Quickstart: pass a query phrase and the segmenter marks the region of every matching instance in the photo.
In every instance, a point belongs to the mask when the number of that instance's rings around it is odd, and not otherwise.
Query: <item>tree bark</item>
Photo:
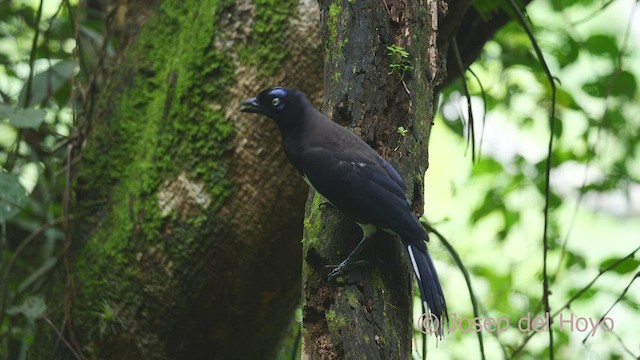
[[[374,148],[401,173],[408,187],[408,196],[416,213],[420,214],[423,207],[423,177],[428,164],[428,140],[435,109],[435,89],[446,77],[445,56],[438,49],[446,49],[447,38],[439,39],[439,30],[445,20],[452,19],[454,29],[470,2],[458,2],[453,14],[447,12],[447,3],[435,0],[356,1],[342,0],[322,0],[320,5],[323,16],[322,31],[325,50],[325,93],[324,112],[333,120],[348,127]],[[344,283],[333,286],[327,283],[327,265],[340,263],[355,246],[362,234],[356,225],[333,208],[321,205],[320,195],[311,194],[307,202],[303,251],[304,306],[303,311],[303,359],[375,358],[388,359],[411,359],[412,317],[414,278],[405,259],[404,249],[399,240],[383,234],[377,235],[363,257],[371,262],[369,267],[351,272]],[[409,53],[410,67],[402,71],[402,60],[388,51],[389,46],[401,47]]]
[[[349,276],[348,281],[336,287],[326,284],[326,264],[337,264],[354,248],[361,231],[333,208],[320,206],[320,197],[310,193],[304,214],[307,189],[282,154],[277,130],[271,120],[242,116],[236,112],[239,101],[265,87],[280,85],[301,88],[316,105],[322,101],[322,43],[324,47],[325,114],[356,132],[393,164],[404,176],[416,214],[422,209],[422,179],[427,166],[427,147],[435,100],[434,89],[447,78],[444,60],[452,36],[467,33],[458,30],[471,1],[405,0],[361,1],[321,0],[323,42],[320,38],[319,6],[312,0],[275,2],[268,0],[240,1],[106,0],[92,2],[108,10],[109,34],[119,46],[119,53],[88,86],[88,99],[79,117],[81,137],[75,148],[80,157],[74,189],[72,237],[66,239],[71,253],[52,285],[47,317],[51,325],[41,321],[30,358],[151,359],[270,358],[290,321],[300,290],[301,226],[304,215],[304,262],[303,355],[307,358],[409,358],[411,354],[411,289],[414,283],[398,240],[381,234],[366,254],[373,265]],[[398,45],[409,51],[410,71],[391,73],[387,46]],[[493,33],[496,23],[472,23],[472,33]],[[466,65],[477,55],[477,48],[460,45]]]
[[[71,254],[53,285],[48,315],[53,327],[42,321],[31,358],[152,359],[270,358],[288,327],[300,297],[302,214],[308,190],[281,153],[276,127],[270,121],[239,115],[239,101],[265,87],[280,84],[299,87],[316,99],[321,95],[321,56],[317,4],[307,1],[165,1],[152,2],[109,2],[111,31],[120,46],[120,54],[92,85],[90,98],[81,117],[84,140],[74,190],[72,238],[68,239]]]

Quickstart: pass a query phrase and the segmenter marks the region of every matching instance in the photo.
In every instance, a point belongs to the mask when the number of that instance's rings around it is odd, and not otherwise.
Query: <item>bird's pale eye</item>
[[[272,104],[274,107],[278,107],[281,103],[281,99],[278,97],[272,99]]]

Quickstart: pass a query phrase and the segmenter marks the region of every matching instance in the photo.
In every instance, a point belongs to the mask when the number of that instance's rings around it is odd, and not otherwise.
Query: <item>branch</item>
[[[468,108],[467,110],[468,116],[467,129],[468,127],[467,142],[467,150],[469,145],[469,142],[471,142],[472,155],[472,164],[475,163],[475,157],[476,153],[475,148],[475,138],[474,119],[473,115],[471,97],[468,88],[466,78],[464,75],[464,66],[461,59],[459,50],[455,37],[452,41],[452,48],[460,74],[462,74],[462,81],[463,89],[467,103]]]
[[[469,273],[455,249],[453,247],[441,233],[424,221],[420,221],[427,231],[432,233],[438,237],[452,257],[455,263],[462,273],[466,283],[473,309],[474,317],[479,318],[478,302],[472,287],[471,281]],[[477,334],[482,360],[486,359],[485,358],[482,330],[475,333]]]
[[[545,195],[544,218],[543,241],[543,300],[545,313],[550,313],[549,294],[550,296],[549,285],[549,281],[547,265],[547,259],[549,247],[548,233],[549,223],[550,193],[550,176],[555,125],[555,120],[556,90],[555,81],[547,65],[543,55],[538,45],[532,30],[526,20],[520,8],[515,4],[514,0],[508,0],[511,7],[523,28],[529,37],[538,59],[542,66],[550,86],[551,86],[552,98],[550,114],[550,131],[545,173]],[[553,346],[553,330],[551,326],[552,321],[550,318],[549,331],[549,356],[550,360],[554,359]]]
[[[631,280],[620,295],[607,311],[602,315],[598,321],[598,324],[602,322],[608,313],[612,310],[614,306],[618,304],[626,294],[636,279],[640,278],[640,271],[638,271]],[[588,335],[583,339],[582,344],[586,343],[587,339],[593,336]]]
[[[573,296],[561,307],[552,315],[550,315],[550,319],[555,318],[564,309],[568,309],[573,301],[574,301],[580,297],[593,286],[596,281],[605,273],[615,268],[620,264],[630,258],[634,258],[636,252],[640,251],[640,246],[624,257],[619,259],[600,271],[598,275],[597,275],[586,285]],[[514,351],[511,355],[511,358],[515,358],[524,348],[528,342],[537,332],[531,331],[524,337],[522,343]]]
[[[478,58],[486,42],[494,38],[496,33],[506,24],[511,20],[510,16],[502,10],[498,11],[494,16],[487,20],[483,19],[476,9],[472,6],[466,12],[454,36],[448,35],[455,38],[460,51],[460,56],[463,64],[463,68],[466,69]],[[453,67],[447,66],[447,75],[444,83],[437,88],[442,89],[458,78],[462,73],[458,67]],[[449,49],[447,56],[447,64],[454,64],[456,55]],[[526,7],[532,0],[521,1]]]

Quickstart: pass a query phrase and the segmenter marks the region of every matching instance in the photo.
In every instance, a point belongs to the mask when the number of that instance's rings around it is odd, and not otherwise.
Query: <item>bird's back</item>
[[[357,222],[363,224],[372,224],[382,229],[389,230],[412,242],[427,239],[426,234],[411,210],[404,192],[406,187],[396,170],[374,150],[352,132],[333,122],[316,110],[307,114],[300,132],[294,136],[283,135],[283,146],[286,154],[290,161],[315,189],[337,208]]]

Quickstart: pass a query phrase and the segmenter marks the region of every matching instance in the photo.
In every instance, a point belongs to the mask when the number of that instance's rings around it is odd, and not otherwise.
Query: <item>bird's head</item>
[[[241,103],[241,107],[240,111],[250,113],[256,113],[263,114],[279,122],[283,121],[299,119],[302,115],[304,110],[304,106],[308,101],[303,93],[295,89],[280,87],[275,87],[261,91],[257,97],[247,99]]]

